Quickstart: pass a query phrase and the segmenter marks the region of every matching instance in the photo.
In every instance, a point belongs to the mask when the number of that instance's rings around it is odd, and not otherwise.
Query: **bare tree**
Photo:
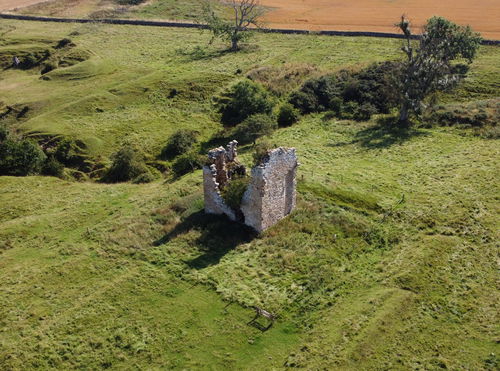
[[[232,15],[230,21],[223,18],[214,11],[211,0],[204,0],[203,7],[204,20],[213,34],[213,38],[220,38],[231,42],[231,51],[237,51],[239,48],[239,43],[249,37],[249,33],[247,31],[253,27],[260,28],[261,24],[260,20],[264,13],[264,8],[260,7],[260,0],[228,0],[223,4],[231,9]]]

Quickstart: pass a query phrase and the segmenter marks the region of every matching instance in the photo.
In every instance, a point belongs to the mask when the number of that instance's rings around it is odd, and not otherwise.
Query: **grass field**
[[[257,238],[238,225],[203,215],[200,170],[173,181],[160,180],[144,185],[71,182],[49,177],[0,177],[0,368],[10,370],[39,368],[188,369],[280,369],[285,368],[370,370],[375,369],[458,369],[491,370],[499,368],[498,283],[499,143],[456,128],[415,129],[408,132],[388,132],[372,122],[354,123],[318,114],[306,116],[295,126],[277,131],[270,139],[273,144],[296,147],[301,165],[299,172],[299,206],[291,216]],[[242,52],[226,53],[220,44],[206,46],[210,36],[197,31],[120,26],[48,24],[2,21],[9,31],[0,45],[0,53],[48,48],[67,36],[91,58],[70,67],[58,68],[41,80],[38,71],[3,70],[0,74],[0,103],[30,108],[25,118],[6,121],[11,128],[29,135],[62,135],[85,142],[89,156],[104,161],[124,143],[131,143],[153,157],[177,128],[194,128],[205,141],[220,129],[211,101],[212,97],[253,69],[264,66],[284,68],[307,64],[315,71],[330,71],[398,57],[400,43],[394,40],[258,34]],[[442,97],[445,102],[499,98],[500,48],[483,46],[468,78],[456,92]],[[250,305],[259,305],[278,314],[279,320],[265,333],[247,324],[253,316]],[[242,158],[249,162],[251,147],[241,148]],[[171,98],[172,88],[179,93]]]

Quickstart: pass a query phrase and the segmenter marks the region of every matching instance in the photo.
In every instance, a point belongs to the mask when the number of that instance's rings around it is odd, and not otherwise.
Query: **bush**
[[[197,141],[197,134],[194,130],[181,129],[173,134],[166,145],[163,149],[160,156],[161,158],[166,159],[175,157],[175,156],[183,154],[189,151]]]
[[[376,108],[377,112],[382,113],[388,113],[390,109],[397,106],[399,101],[397,89],[395,89],[395,79],[400,73],[400,63],[389,61],[388,62],[376,63],[358,72],[351,74],[346,74],[345,77],[346,84],[344,88],[342,96],[345,101],[354,101],[361,105],[369,104]]]
[[[232,136],[237,140],[242,143],[249,143],[254,142],[255,144],[256,139],[263,136],[272,134],[273,131],[277,129],[277,124],[275,120],[268,115],[264,114],[256,114],[249,117],[242,123],[235,128],[232,132]]]
[[[329,105],[330,110],[339,115],[340,114],[342,110],[343,100],[341,97],[336,96],[331,99]]]
[[[233,177],[226,185],[223,189],[221,193],[223,199],[226,204],[234,210],[239,210],[240,208],[242,199],[244,194],[247,189],[250,182],[250,178],[245,176],[239,177]]]
[[[385,62],[372,65],[358,72],[343,70],[334,75],[326,75],[306,81],[299,90],[291,94],[289,102],[303,113],[321,112],[329,109],[339,114],[341,105],[348,102],[355,102],[361,105],[366,103],[376,108],[377,112],[384,113],[388,113],[391,107],[397,107],[398,101],[397,91],[394,88],[394,79],[400,72],[400,64],[397,62]]]
[[[336,78],[331,75],[326,75],[306,81],[299,91],[291,94],[290,101],[291,104],[305,114],[305,113],[320,112],[329,109],[329,104],[333,98],[338,96],[341,94],[341,90]]]
[[[205,161],[205,157],[200,155],[195,152],[189,152],[178,157],[172,165],[172,170],[177,177],[184,175],[193,171],[197,169],[201,169]]]
[[[424,120],[432,124],[436,123],[443,126],[452,126],[459,125],[469,127],[474,127],[478,128],[488,126],[496,126],[500,120],[500,104],[497,100],[493,99],[491,100],[478,101],[466,103],[452,104],[445,106],[438,106],[424,115]]]
[[[9,133],[6,127],[4,126],[0,126],[0,143],[7,139],[9,134]]]
[[[270,143],[266,141],[262,141],[256,145],[253,154],[254,166],[257,166],[263,163],[268,157],[268,153],[271,148],[271,147]]]
[[[62,164],[53,157],[55,156],[49,156],[46,160],[42,167],[41,171],[43,175],[59,177],[59,178],[63,177],[64,171],[64,165]]]
[[[297,122],[299,119],[299,114],[298,110],[294,108],[291,104],[287,103],[284,103],[280,108],[278,115],[278,125],[282,127],[285,127],[290,126]]]
[[[360,105],[356,102],[351,101],[344,103],[341,107],[341,109],[338,116],[342,119],[353,119],[359,115],[359,111]]]
[[[144,2],[146,0],[117,0],[117,3],[121,5],[138,5]]]
[[[56,160],[68,167],[79,167],[83,165],[85,161],[85,157],[84,153],[85,151],[83,143],[77,142],[67,139],[62,139],[57,145],[54,151],[54,156]]]
[[[370,120],[371,116],[377,113],[377,108],[371,104],[369,103],[364,103],[366,104],[362,104],[354,114],[353,116],[354,120],[359,121],[365,121]]]
[[[219,98],[219,112],[222,114],[221,121],[224,125],[233,126],[242,122],[251,115],[258,114],[271,114],[273,107],[273,103],[267,91],[260,85],[247,80],[238,83],[231,88]]]
[[[55,69],[57,69],[58,65],[58,62],[54,60],[49,60],[51,61],[47,61],[42,64],[41,74],[43,75]]]
[[[134,179],[133,179],[132,183],[137,184],[141,184],[153,182],[155,180],[155,176],[149,171],[148,171],[141,174]]]
[[[103,181],[112,183],[128,181],[134,179],[149,171],[148,170],[143,158],[136,150],[129,146],[126,146],[122,148],[112,156],[113,162],[111,166],[103,177]]]
[[[60,49],[73,44],[71,39],[67,38],[62,38],[64,39],[59,40],[56,46],[55,47],[56,49]]]
[[[46,157],[38,145],[28,140],[14,141],[9,139],[5,139],[0,144],[0,175],[25,176],[39,173]]]

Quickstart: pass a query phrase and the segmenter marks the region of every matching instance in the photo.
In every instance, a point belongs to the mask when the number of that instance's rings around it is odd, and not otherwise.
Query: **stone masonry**
[[[253,228],[259,233],[272,226],[292,212],[296,205],[296,172],[298,165],[295,149],[281,147],[269,151],[262,163],[252,169],[250,183],[243,196],[240,210],[234,210],[226,205],[221,195],[221,191],[235,174],[245,175],[246,171],[243,165],[238,162],[237,155],[237,142],[233,141],[228,144],[227,148],[221,147],[211,150],[208,154],[209,164],[203,168],[205,205],[205,212],[210,214],[227,215],[232,221],[239,221]]]

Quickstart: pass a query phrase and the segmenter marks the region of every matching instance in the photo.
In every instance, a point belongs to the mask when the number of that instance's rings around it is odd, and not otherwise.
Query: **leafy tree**
[[[46,156],[37,144],[28,140],[15,141],[10,139],[5,139],[0,144],[0,175],[25,176],[39,173],[46,158]]]
[[[256,114],[247,118],[244,122],[239,125],[233,130],[232,137],[236,138],[239,142],[244,143],[255,143],[256,139],[260,137],[272,134],[273,131],[277,129],[277,122],[273,118],[268,115],[264,114]]]
[[[400,126],[408,126],[410,113],[420,114],[424,100],[430,93],[452,87],[459,81],[461,75],[457,69],[453,66],[452,62],[460,58],[465,59],[470,65],[474,58],[481,42],[481,37],[468,26],[459,26],[441,17],[430,18],[424,27],[424,31],[418,42],[418,46],[414,47],[411,41],[413,37],[409,21],[403,16],[398,26],[404,34],[406,41],[402,49],[407,59],[403,62],[400,85],[401,102],[399,120]]]
[[[224,125],[235,125],[240,123],[250,116],[257,113],[270,114],[274,104],[270,97],[269,93],[260,85],[249,80],[245,80],[234,85],[219,98],[219,112],[222,114],[221,121]]]
[[[231,10],[233,15],[231,20],[227,20],[218,15],[212,7],[210,0],[206,0],[203,4],[203,20],[208,26],[213,35],[213,39],[218,38],[226,41],[230,41],[231,45],[230,51],[235,51],[239,50],[239,43],[249,37],[248,31],[251,26],[260,27],[260,19],[265,11],[260,5],[259,0],[229,0],[225,3]]]

